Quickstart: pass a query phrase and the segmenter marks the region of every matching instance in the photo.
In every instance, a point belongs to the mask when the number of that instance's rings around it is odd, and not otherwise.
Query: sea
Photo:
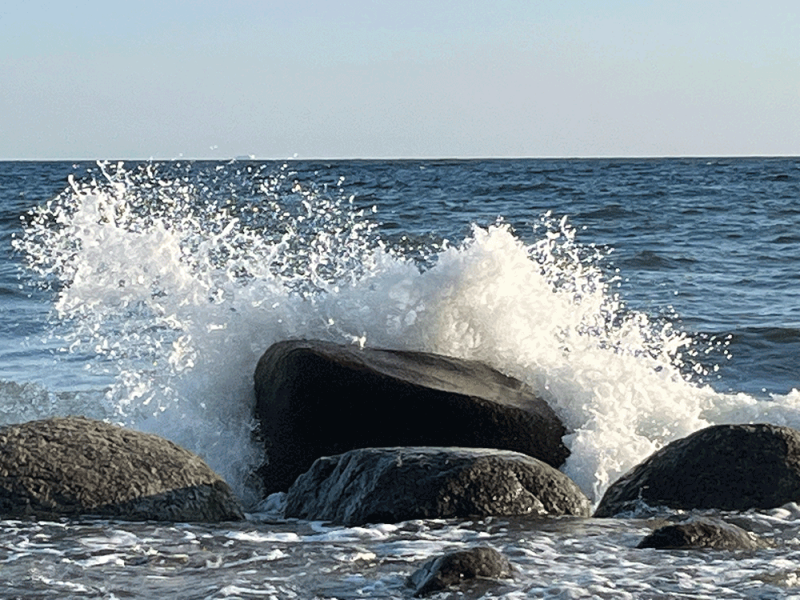
[[[800,598],[800,505],[740,513],[686,513],[645,506],[618,519],[541,519],[423,520],[355,527],[284,519],[281,493],[264,497],[251,473],[266,459],[255,439],[253,373],[258,358],[273,342],[296,337],[371,347],[420,350],[479,360],[527,383],[564,420],[571,455],[563,467],[595,504],[613,481],[665,444],[712,424],[764,422],[800,428],[800,158],[694,158],[627,159],[91,161],[0,162],[0,426],[58,415],[84,415],[163,436],[199,454],[230,483],[247,508],[247,521],[220,524],[142,523],[92,519],[0,521],[0,598],[207,599],[317,599],[410,598],[406,578],[432,556],[478,545],[495,547],[513,562],[513,577],[497,581],[474,581],[433,598]],[[756,551],[637,549],[638,541],[664,521],[701,515],[733,522],[770,540],[774,547]]]

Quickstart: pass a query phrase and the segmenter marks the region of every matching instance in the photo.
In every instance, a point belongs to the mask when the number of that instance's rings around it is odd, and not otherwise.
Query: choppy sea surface
[[[683,159],[121,162],[0,162],[0,425],[65,414],[82,414],[165,436],[199,454],[228,481],[250,509],[248,522],[215,526],[101,521],[0,521],[0,597],[19,598],[408,598],[405,578],[428,558],[446,550],[487,544],[507,554],[516,568],[512,578],[438,594],[443,598],[800,598],[800,506],[739,514],[713,513],[775,541],[774,548],[750,552],[641,550],[635,544],[670,513],[648,510],[620,519],[425,521],[351,528],[282,519],[279,495],[264,500],[249,475],[265,458],[252,440],[253,371],[259,356],[276,340],[304,337],[370,346],[430,351],[483,361],[526,382],[555,409],[567,426],[571,455],[563,468],[595,502],[617,477],[670,441],[715,423],[765,422],[800,427],[800,158],[694,158]]]

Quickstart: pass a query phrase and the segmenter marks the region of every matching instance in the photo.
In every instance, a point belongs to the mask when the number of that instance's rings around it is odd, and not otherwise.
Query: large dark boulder
[[[595,512],[595,517],[608,517],[635,508],[641,501],[650,506],[664,506],[675,509],[707,509],[738,510],[774,508],[790,502],[800,501],[800,432],[790,428],[763,424],[748,425],[721,425],[709,427],[667,445],[623,476],[607,490]]]
[[[329,521],[352,526],[371,523],[433,518],[476,518],[507,515],[556,516],[564,515],[589,516],[591,504],[575,483],[564,474],[539,460],[519,453],[490,449],[420,447],[395,448],[360,448],[338,456],[318,458],[309,471],[298,478],[287,494],[285,515],[290,518]]]
[[[29,422],[0,429],[0,514],[4,517],[47,517],[88,515],[133,520],[151,520],[212,522],[243,519],[241,507],[228,485],[197,456],[160,437],[129,430],[81,417],[68,417]]]
[[[674,549],[694,549],[753,550],[768,547],[767,542],[754,534],[735,525],[723,522],[700,519],[685,522],[667,525],[657,529],[647,536],[638,544],[637,548]]]
[[[507,449],[527,454],[556,467],[562,465],[569,453],[561,439],[566,430],[552,409],[521,382],[506,376],[482,363],[426,353],[362,348],[317,341],[294,340],[277,343],[268,349],[259,362],[255,374],[256,412],[267,449],[268,463],[260,471],[266,492],[284,491],[319,457],[339,454],[355,448],[397,446],[456,446]]]
[[[497,579],[510,577],[512,570],[512,566],[506,557],[496,550],[488,547],[477,547],[466,550],[449,553],[429,560],[409,577],[407,581],[408,585],[414,588],[414,597],[420,597],[449,588],[477,578],[484,579]]]

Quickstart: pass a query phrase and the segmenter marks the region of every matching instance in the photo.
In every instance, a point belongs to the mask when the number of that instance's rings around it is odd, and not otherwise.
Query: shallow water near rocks
[[[504,553],[514,565],[514,576],[508,580],[471,582],[456,590],[439,591],[434,598],[784,598],[800,592],[800,545],[794,538],[800,526],[798,506],[738,518],[776,542],[776,548],[755,552],[642,550],[634,546],[664,518],[586,519],[565,518],[541,520],[494,518],[477,521],[412,521],[398,524],[348,528],[316,522],[286,521],[254,514],[246,523],[215,525],[128,523],[109,521],[51,522],[4,522],[0,536],[0,581],[6,598],[142,598],[165,597],[180,599],[221,598],[372,598],[403,599],[412,596],[405,579],[431,557],[450,551],[479,545],[492,547]]]

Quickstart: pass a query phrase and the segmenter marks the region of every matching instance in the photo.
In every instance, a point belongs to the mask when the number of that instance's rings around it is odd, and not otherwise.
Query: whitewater
[[[482,540],[504,548],[525,572],[518,583],[475,591],[475,597],[579,596],[599,584],[591,596],[625,597],[674,597],[780,597],[796,583],[794,531],[800,527],[796,505],[749,516],[751,527],[775,532],[784,541],[784,553],[738,561],[719,553],[700,558],[678,553],[666,560],[633,548],[652,514],[645,513],[625,524],[599,521],[538,523],[531,534],[523,520],[489,520],[485,523],[419,522],[351,529],[281,521],[279,497],[263,498],[251,474],[265,458],[255,435],[253,373],[258,358],[274,342],[297,337],[370,347],[425,351],[482,361],[526,383],[553,407],[570,431],[564,441],[572,453],[563,468],[595,503],[617,478],[663,445],[711,424],[765,422],[800,428],[800,391],[790,384],[760,394],[725,376],[745,335],[763,326],[709,327],[721,310],[702,317],[694,329],[671,304],[648,310],[647,295],[684,293],[643,282],[634,292],[623,263],[645,258],[644,274],[665,273],[661,286],[679,269],[686,250],[660,264],[639,249],[615,263],[621,249],[593,239],[589,226],[577,224],[586,207],[572,211],[547,195],[539,211],[499,202],[468,202],[471,190],[486,196],[487,170],[516,171],[501,162],[403,163],[393,166],[398,180],[440,169],[442,182],[428,189],[430,206],[420,197],[404,208],[391,181],[392,165],[346,164],[356,179],[338,175],[335,166],[240,162],[188,163],[100,163],[68,175],[60,191],[20,211],[8,243],[17,278],[10,295],[42,309],[41,331],[17,337],[31,366],[27,377],[2,378],[2,423],[79,413],[165,437],[201,455],[250,507],[252,526],[147,528],[122,524],[8,524],[4,535],[62,539],[51,547],[80,572],[74,593],[105,597],[91,581],[91,569],[106,560],[126,573],[135,562],[153,564],[144,548],[182,547],[183,564],[164,562],[165,572],[196,573],[209,587],[199,597],[404,597],[402,575],[430,552]],[[350,579],[303,578],[301,565],[316,561],[334,573],[344,567]],[[551,174],[579,187],[586,174],[569,161]],[[796,343],[796,307],[775,327]],[[443,232],[419,225],[452,218],[460,224]],[[219,559],[225,578],[208,580],[209,563]],[[43,592],[70,590],[63,572]],[[254,577],[240,586],[229,575],[252,567]],[[18,541],[6,541],[7,559],[24,556]],[[534,571],[543,568],[555,579],[536,588]],[[675,164],[644,164],[665,178]],[[102,553],[86,551],[85,539],[95,539]],[[522,185],[516,195],[524,199],[538,191]],[[661,563],[667,571],[653,580],[651,570]],[[731,562],[748,571],[736,580]],[[617,203],[600,218],[612,222]],[[634,169],[619,177],[646,178]],[[76,546],[89,554],[76,560]],[[268,566],[273,578],[259,579]],[[361,573],[370,564],[374,578]]]

